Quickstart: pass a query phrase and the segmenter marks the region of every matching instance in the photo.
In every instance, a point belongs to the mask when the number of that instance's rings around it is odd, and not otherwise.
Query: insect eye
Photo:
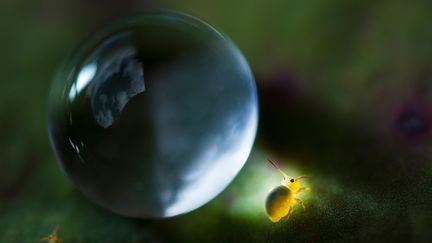
[[[294,179],[291,179],[290,182],[293,183],[294,181]]]

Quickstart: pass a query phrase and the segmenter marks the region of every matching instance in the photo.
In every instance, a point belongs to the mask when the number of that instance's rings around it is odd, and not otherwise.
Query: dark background
[[[430,27],[432,3],[425,1],[346,1],[342,0],[278,1],[223,0],[210,2],[197,0],[175,1],[64,1],[1,0],[0,8],[0,242],[30,242],[47,235],[59,224],[59,237],[66,242],[244,242],[338,241],[343,242],[428,242],[432,215],[431,139],[432,125],[432,31]],[[191,213],[170,219],[150,221],[126,218],[112,214],[91,203],[71,186],[57,164],[49,144],[45,123],[48,91],[56,68],[78,43],[96,29],[122,16],[160,8],[181,11],[204,20],[228,35],[242,50],[250,64],[257,81],[260,103],[260,121],[257,140],[249,161],[234,182],[212,202]],[[264,203],[268,190],[277,185],[282,177],[265,163],[267,157],[276,158],[287,174],[294,176],[306,174],[314,177],[306,182],[312,189],[301,196],[309,208],[304,212],[298,205],[289,221],[276,224],[269,222],[264,211]]]

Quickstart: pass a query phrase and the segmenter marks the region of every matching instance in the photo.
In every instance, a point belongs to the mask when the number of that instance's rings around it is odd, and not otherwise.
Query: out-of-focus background
[[[230,0],[210,1],[187,0],[182,1],[46,0],[37,1],[1,0],[0,8],[0,242],[32,242],[50,233],[57,224],[60,238],[67,242],[316,242],[327,241],[350,242],[425,242],[429,241],[432,218],[432,55],[431,2],[418,0],[356,1],[330,0],[290,1],[274,0],[270,1]],[[260,102],[260,121],[257,140],[249,160],[234,182],[212,202],[188,214],[164,220],[137,220],[115,215],[90,202],[71,186],[57,164],[49,144],[45,122],[48,92],[54,74],[61,61],[86,37],[95,30],[120,17],[160,8],[181,11],[206,21],[229,36],[244,53],[256,77]],[[268,190],[279,184],[281,176],[265,163],[268,157],[277,159],[286,173],[295,176],[306,174],[313,176],[306,184],[313,189],[300,196],[308,206],[306,212],[297,205],[291,219],[274,225],[265,216],[264,203]]]

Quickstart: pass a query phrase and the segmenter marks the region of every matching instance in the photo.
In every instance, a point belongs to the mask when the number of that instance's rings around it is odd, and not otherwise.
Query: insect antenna
[[[279,167],[275,162],[270,159],[268,159],[268,162],[275,168],[283,175],[284,179],[287,179],[288,177]]]
[[[304,176],[300,176],[295,179],[295,180],[306,179],[311,178],[311,176],[303,175]]]
[[[59,225],[56,225],[54,229],[53,230],[52,234],[55,235],[57,235],[59,229]]]

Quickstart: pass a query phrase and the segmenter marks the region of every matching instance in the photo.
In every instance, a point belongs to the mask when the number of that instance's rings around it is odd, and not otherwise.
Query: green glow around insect
[[[264,206],[267,195],[274,187],[279,186],[283,177],[279,172],[268,165],[266,154],[256,151],[251,157],[246,166],[233,185],[226,193],[230,193],[234,195],[234,199],[228,207],[229,211],[233,216],[258,219],[258,218],[267,219]],[[284,161],[284,163],[280,165],[282,170],[289,176],[296,177],[307,173],[293,164],[299,164],[292,161]],[[307,203],[309,197],[310,191],[300,196]],[[306,182],[304,183],[307,185],[310,183]]]

